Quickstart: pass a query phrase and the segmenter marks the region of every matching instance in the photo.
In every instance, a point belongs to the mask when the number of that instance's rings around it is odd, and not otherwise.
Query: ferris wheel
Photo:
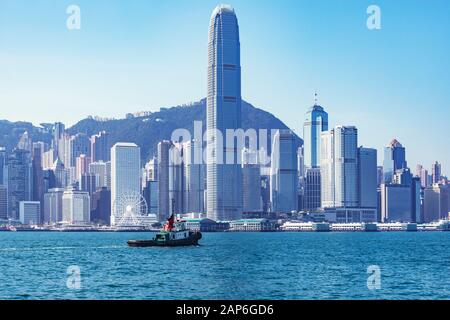
[[[123,193],[118,197],[114,203],[114,213],[116,224],[116,226],[125,227],[130,227],[139,226],[142,224],[141,217],[147,214],[147,204],[145,198],[141,194],[137,193]]]

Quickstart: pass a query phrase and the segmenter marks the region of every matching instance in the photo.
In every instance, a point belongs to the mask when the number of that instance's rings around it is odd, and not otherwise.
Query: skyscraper
[[[193,140],[183,143],[184,174],[184,198],[185,213],[204,213],[205,172],[202,160],[203,155],[202,153],[201,142]]]
[[[90,197],[88,193],[70,188],[63,192],[62,203],[62,218],[64,223],[71,224],[85,224],[90,222]]]
[[[4,174],[5,176],[4,170],[6,170],[7,157],[6,148],[2,147],[0,147],[0,185],[5,185],[6,183],[4,180]]]
[[[321,170],[322,208],[349,207],[359,207],[358,178],[358,160],[357,131],[356,127],[337,126],[336,128],[322,134],[321,151]]]
[[[297,187],[298,183],[297,164],[297,146],[295,141],[294,134],[289,130],[279,130],[275,133],[272,150],[271,171],[271,197],[272,211],[276,213],[289,213],[298,210]]]
[[[303,210],[310,211],[314,211],[318,210],[321,206],[321,173],[320,168],[308,168],[306,172],[304,180],[303,203]]]
[[[209,149],[207,163],[207,216],[214,220],[234,220],[242,217],[242,176],[241,167],[238,160],[240,153],[236,146],[225,146],[217,131],[225,137],[227,129],[236,129],[241,128],[241,75],[239,30],[237,18],[233,8],[227,5],[219,5],[214,10],[211,17],[209,29],[208,57],[207,124],[207,145]],[[225,159],[235,159],[234,163],[225,163]]]
[[[440,164],[436,161],[432,166],[432,183],[439,183],[441,179],[441,164]]]
[[[172,141],[162,141],[158,144],[157,151],[157,155],[158,165],[157,169],[158,175],[158,214],[157,216],[159,221],[164,221],[170,216],[171,212],[171,207],[169,195],[169,174],[170,152],[172,145]]]
[[[171,207],[170,211],[176,214],[180,214],[184,213],[184,174],[183,151],[183,147],[181,143],[173,142],[169,152],[169,203]]]
[[[450,187],[445,185],[433,184],[432,186],[428,187],[424,190],[424,222],[429,222],[436,221],[440,219],[448,219],[450,211]]]
[[[366,208],[377,208],[377,189],[378,185],[377,180],[377,150],[375,149],[359,147],[358,152],[358,176],[358,181],[359,206]]]
[[[58,158],[64,161],[65,157],[65,125],[62,123],[58,122],[54,124],[53,129],[53,134],[52,147],[54,152],[53,157],[54,160]]]
[[[63,218],[62,213],[62,201],[63,197],[64,189],[60,188],[54,188],[49,190],[44,196],[44,217],[43,222],[44,224],[61,222]]]
[[[19,149],[15,149],[9,156],[7,162],[7,173],[8,205],[9,217],[18,220],[19,218],[19,207],[20,201],[31,201],[33,196],[32,181],[33,176],[32,171],[32,166],[31,155],[29,151]]]
[[[0,220],[6,220],[8,217],[8,196],[7,189],[4,185],[0,184]]]
[[[316,168],[320,166],[320,153],[321,133],[328,130],[328,115],[322,106],[318,105],[317,100],[317,94],[315,94],[315,101],[314,105],[310,108],[306,114],[306,119],[304,123],[303,131],[304,145],[304,163],[305,167],[310,168]]]
[[[81,176],[89,172],[89,165],[91,162],[91,158],[85,155],[86,154],[80,154],[76,159],[76,167],[75,171],[76,175],[76,179],[80,184],[81,179]]]
[[[394,138],[390,143],[385,149],[384,154],[383,170],[384,174],[384,183],[391,183],[393,179],[395,172],[400,169],[407,168],[407,163],[405,157],[405,149],[399,141]]]
[[[357,148],[358,135],[357,128],[350,126],[339,126],[329,131],[322,133],[321,152],[321,164],[320,168],[321,172],[322,206],[329,215],[329,219],[334,219],[338,222],[372,222],[377,221],[377,167],[376,150],[365,148]]]
[[[102,131],[97,134],[92,136],[91,139],[91,157],[93,162],[105,161],[104,162],[111,160],[110,159],[109,136],[109,135],[106,131]]]
[[[78,133],[70,138],[70,164],[71,168],[76,166],[76,158],[83,154],[87,157],[90,157],[91,153],[91,143],[89,138],[86,134],[82,133]],[[68,166],[65,162],[65,167],[68,168]]]
[[[93,162],[89,164],[88,172],[96,176],[97,189],[99,189],[103,187],[108,187],[107,180],[107,174],[108,176],[107,169],[107,163],[103,162]]]
[[[260,167],[258,159],[258,152],[254,150],[248,149],[244,149],[242,152],[242,161],[243,183],[243,212],[248,213],[258,213],[262,212],[261,187],[261,180]]]
[[[416,170],[416,176],[420,178],[422,188],[425,188],[429,186],[428,181],[428,170],[425,169],[422,165],[418,164]]]
[[[115,225],[116,222],[125,212],[119,212],[120,200],[122,197],[127,195],[135,197],[140,196],[141,191],[140,174],[141,176],[140,153],[140,149],[136,144],[119,142],[114,145],[111,150],[111,210],[112,208],[111,217],[111,225]]]

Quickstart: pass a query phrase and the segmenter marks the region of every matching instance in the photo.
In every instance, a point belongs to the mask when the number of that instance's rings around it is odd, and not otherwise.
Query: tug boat
[[[157,233],[153,239],[149,240],[130,240],[126,243],[131,247],[150,247],[159,246],[164,247],[187,246],[198,245],[198,241],[202,238],[201,232],[197,231],[192,231],[186,227],[186,222],[181,220],[175,220],[173,213],[170,218],[169,218],[161,231]]]

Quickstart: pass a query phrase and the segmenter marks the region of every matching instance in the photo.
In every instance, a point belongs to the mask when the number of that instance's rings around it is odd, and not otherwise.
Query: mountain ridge
[[[204,131],[205,129],[206,103],[205,99],[185,105],[170,107],[161,107],[159,111],[151,112],[142,116],[130,116],[119,119],[99,119],[92,117],[86,117],[67,129],[68,134],[84,133],[90,136],[104,130],[110,134],[110,146],[119,141],[135,143],[141,147],[141,157],[144,162],[156,154],[157,142],[164,140],[169,140],[173,131],[180,128],[188,129],[192,134],[195,121],[202,121]],[[6,120],[0,120],[0,145],[12,149],[17,143],[22,133],[27,130],[34,141],[40,140],[49,143],[51,139],[51,133],[42,128],[36,127],[31,123],[23,121],[19,122],[10,122]],[[268,136],[271,129],[289,129],[284,123],[272,114],[254,106],[243,100],[242,105],[242,128],[246,130],[250,128],[259,129],[268,129]],[[304,142],[295,134],[296,143],[300,145]],[[272,146],[268,145],[269,153]]]

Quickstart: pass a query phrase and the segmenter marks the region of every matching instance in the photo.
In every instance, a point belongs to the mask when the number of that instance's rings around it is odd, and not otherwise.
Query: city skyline
[[[313,93],[318,91],[320,104],[331,114],[329,125],[358,125],[361,145],[375,147],[379,152],[395,137],[407,148],[407,156],[411,165],[419,163],[428,168],[438,159],[444,170],[450,167],[450,150],[443,146],[441,128],[445,128],[449,108],[445,107],[450,99],[445,89],[449,83],[448,61],[445,57],[449,44],[437,40],[447,36],[447,21],[435,17],[444,12],[449,3],[437,1],[431,9],[419,0],[414,10],[405,3],[378,2],[382,12],[382,30],[369,31],[365,26],[367,4],[363,2],[343,4],[331,12],[322,0],[315,4],[286,2],[298,9],[287,12],[286,7],[238,1],[232,3],[241,18],[243,42],[243,98],[279,117],[300,136],[306,111],[313,103]],[[150,108],[148,104],[159,106],[179,104],[200,99],[205,95],[206,79],[204,72],[206,56],[204,14],[218,3],[184,3],[176,0],[166,4],[152,3],[149,11],[149,4],[139,2],[125,8],[118,2],[108,2],[106,8],[99,9],[104,2],[91,3],[78,1],[82,12],[82,28],[78,31],[68,31],[65,27],[65,5],[53,5],[48,1],[41,1],[35,5],[2,1],[0,13],[1,55],[0,65],[7,71],[0,77],[2,101],[7,107],[1,118],[39,122],[40,117],[48,122],[60,120],[70,124],[89,114],[104,116],[123,116],[124,112]],[[176,35],[168,24],[177,17],[184,23],[184,35]],[[129,85],[119,81],[124,91],[110,90],[125,73],[136,90],[130,92]],[[268,41],[279,45],[269,49],[255,37],[256,32],[266,32]],[[260,16],[262,21],[270,15],[274,23],[252,25],[248,14]],[[57,100],[76,112],[55,112]],[[100,24],[115,17],[109,34]],[[319,26],[314,22],[324,14],[328,20],[327,26]],[[428,112],[431,105],[442,116],[433,120]],[[93,38],[103,40],[104,50],[91,45]],[[262,68],[262,63],[269,58],[278,68]],[[172,50],[171,41],[178,41],[185,51]],[[116,51],[111,50],[118,38],[126,44]],[[176,75],[165,67],[176,60]],[[135,23],[129,22],[120,12],[136,17]],[[186,9],[181,16],[172,10],[173,6]],[[144,73],[152,69],[150,81],[143,81]],[[284,41],[290,35],[300,38],[295,43]],[[37,20],[43,10],[49,18],[45,21]],[[115,69],[105,72],[109,63],[118,63]],[[170,86],[164,86],[168,77],[177,80]],[[31,98],[39,113],[29,109]],[[410,25],[394,18],[400,14]],[[134,34],[128,39],[123,39],[128,30]],[[21,26],[13,18],[20,14]],[[154,43],[158,43],[157,50],[149,51]],[[392,104],[396,106],[397,112],[391,114]],[[153,80],[155,76],[160,78],[160,85]],[[268,82],[272,90],[263,90]],[[37,39],[30,39],[30,29]],[[158,61],[158,66],[144,60]],[[356,44],[342,38],[344,34]],[[100,62],[99,55],[103,55],[106,61]],[[162,27],[155,32],[154,24]],[[434,50],[423,50],[431,45]],[[422,128],[422,134],[418,134],[417,128]],[[159,89],[160,95],[151,93]],[[292,68],[286,68],[287,63],[292,64]],[[39,76],[40,81],[31,81]],[[98,89],[92,92],[87,87]],[[109,90],[110,98],[104,95]]]

